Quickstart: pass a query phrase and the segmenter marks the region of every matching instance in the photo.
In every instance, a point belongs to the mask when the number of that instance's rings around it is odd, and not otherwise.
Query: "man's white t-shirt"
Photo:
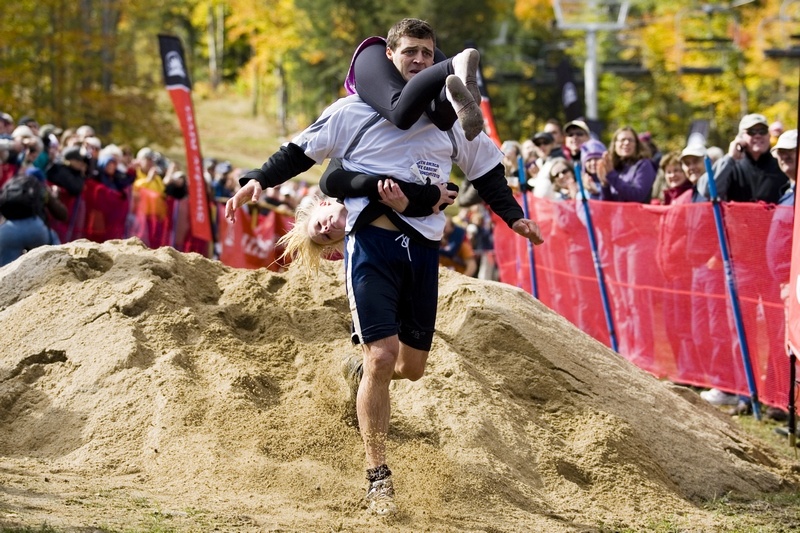
[[[326,109],[319,119],[290,141],[303,149],[305,154],[319,164],[329,158],[341,158],[343,169],[367,174],[388,176],[393,179],[422,184],[437,184],[449,181],[452,164],[457,164],[469,180],[481,177],[502,162],[503,154],[488,136],[482,133],[472,141],[467,141],[457,121],[451,130],[441,132],[424,114],[409,130],[402,130],[383,118],[357,96],[353,95],[339,100]],[[406,217],[399,215],[426,238],[434,241],[442,238],[445,221],[444,213],[421,217]],[[360,213],[369,203],[368,197],[346,198],[345,203],[348,213],[346,230],[350,231]]]

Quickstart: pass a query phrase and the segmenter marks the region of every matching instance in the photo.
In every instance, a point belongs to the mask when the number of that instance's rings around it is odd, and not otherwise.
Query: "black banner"
[[[566,122],[582,118],[584,113],[578,90],[574,80],[573,72],[573,68],[568,58],[566,57],[561,60],[556,70],[557,83]]]
[[[160,34],[158,37],[165,83],[167,88],[181,86],[191,89],[191,83],[186,65],[184,51],[180,39],[175,36]]]

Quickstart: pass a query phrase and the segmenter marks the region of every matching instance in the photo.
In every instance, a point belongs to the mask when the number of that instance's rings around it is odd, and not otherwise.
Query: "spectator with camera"
[[[68,194],[73,197],[79,196],[82,192],[87,175],[88,163],[80,148],[76,146],[72,146],[63,150],[60,155],[53,164],[49,166],[46,172],[47,181],[61,188]]]
[[[164,190],[163,176],[165,172],[162,168],[163,163],[159,160],[164,157],[148,147],[144,147],[139,150],[133,163],[135,170],[135,179],[133,183],[134,191],[144,189],[148,189],[163,194]]]
[[[767,118],[763,115],[754,113],[744,116],[740,121],[738,133],[734,140],[730,143],[728,153],[714,164],[714,173],[717,192],[721,201],[750,202],[762,201],[774,204],[778,202],[789,181],[780,168],[777,161],[770,151],[771,147]],[[708,176],[704,175],[701,192],[708,198]]]

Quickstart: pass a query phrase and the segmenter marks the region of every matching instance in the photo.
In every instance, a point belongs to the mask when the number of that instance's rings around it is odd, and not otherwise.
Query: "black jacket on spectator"
[[[80,172],[67,165],[59,163],[55,163],[46,171],[47,180],[54,184],[59,186],[66,190],[71,196],[79,196],[84,186],[85,178]]]
[[[749,202],[763,201],[769,203],[777,204],[789,181],[785,174],[781,171],[776,159],[767,151],[756,161],[747,154],[740,160],[735,160],[729,156],[722,157],[715,167],[715,182],[718,194],[722,201]]]

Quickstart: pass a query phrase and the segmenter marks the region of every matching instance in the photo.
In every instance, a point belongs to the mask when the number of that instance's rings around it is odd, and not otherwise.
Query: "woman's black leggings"
[[[457,115],[446,97],[444,86],[448,75],[453,74],[452,59],[447,58],[437,47],[435,54],[435,63],[414,76],[410,81],[406,82],[392,62],[386,56],[386,49],[383,44],[377,43],[363,49],[356,58],[354,66],[357,91],[360,97],[384,118],[403,130],[407,130],[425,113],[440,130],[449,130],[457,119]]]

